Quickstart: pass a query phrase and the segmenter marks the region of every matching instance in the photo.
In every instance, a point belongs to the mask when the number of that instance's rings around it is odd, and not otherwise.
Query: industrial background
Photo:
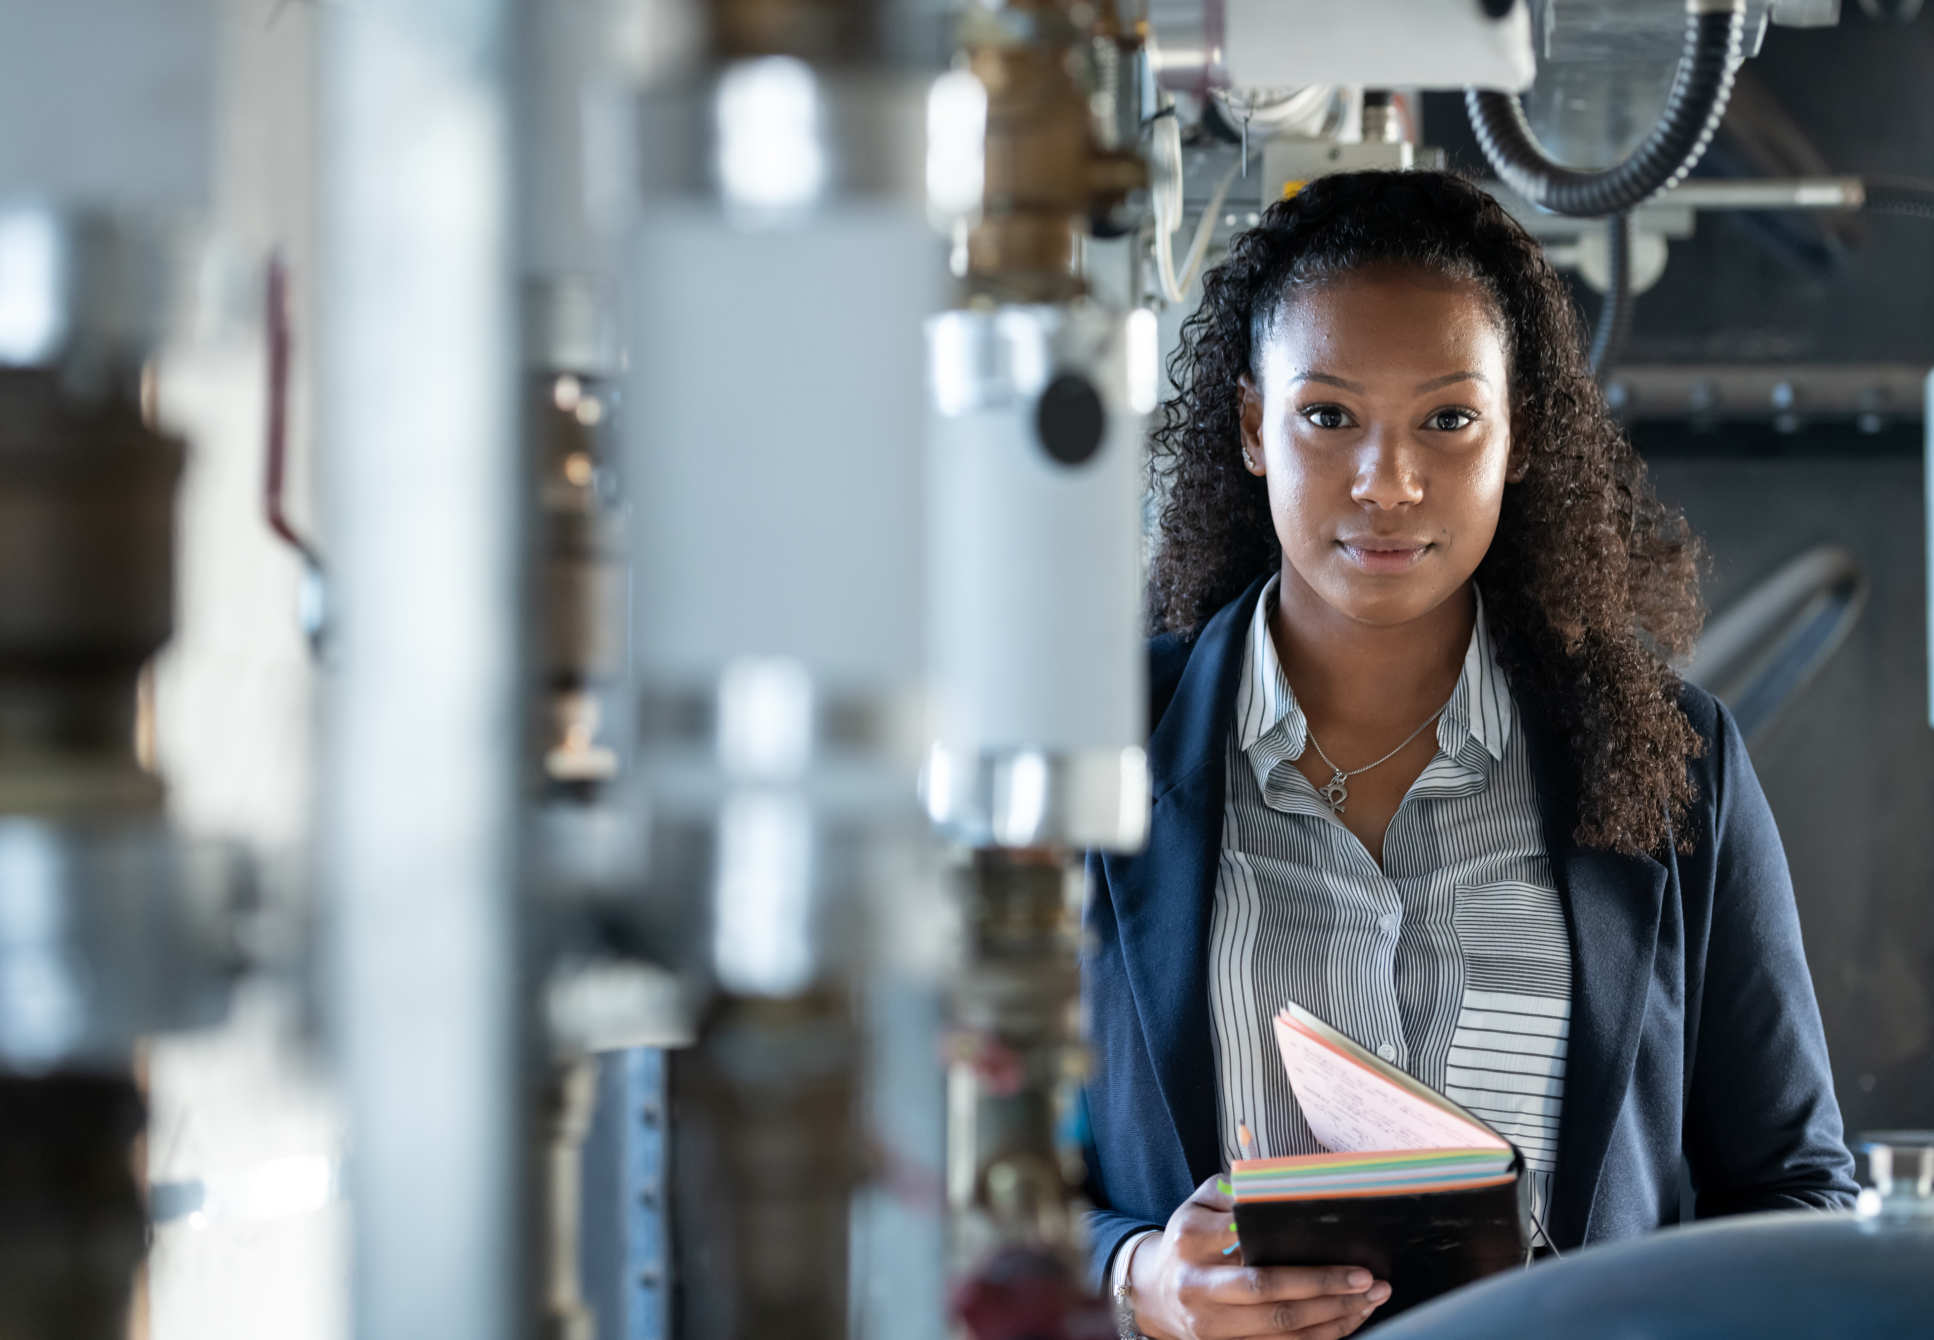
[[[1330,169],[1446,163],[1496,184],[1464,87],[1516,92],[1544,149],[1576,169],[1614,169],[1656,138],[1690,25],[1739,43],[1712,140],[1683,183],[1624,181],[1611,209],[1524,198],[1535,163],[1497,190],[1548,245],[1604,339],[1602,382],[1659,484],[1709,543],[1712,630],[1689,671],[1738,713],[1785,840],[1849,1136],[1934,1125],[1934,685],[1929,676],[1929,372],[1934,366],[1934,18],[1915,0],[1515,0],[1482,4],[981,0],[0,0],[0,1149],[0,1340],[598,1337],[1111,1335],[1113,1323],[1073,1270],[1080,1178],[1068,1158],[1080,851],[1135,848],[1146,820],[1138,571],[1147,506],[1142,434],[1202,270],[1283,186]],[[1737,1288],[1694,1300],[1664,1266],[1647,1276],[1678,1314],[1633,1319],[1593,1304],[1593,1261],[1578,1260],[1572,1335],[1821,1334],[1813,1304],[1929,1317],[1930,1245],[1927,1153],[1910,1137],[1870,1174],[1887,1205],[1784,1245],[1700,1239]],[[1794,1251],[1816,1283],[1763,1312]],[[1044,475],[1036,448],[1085,474]]]

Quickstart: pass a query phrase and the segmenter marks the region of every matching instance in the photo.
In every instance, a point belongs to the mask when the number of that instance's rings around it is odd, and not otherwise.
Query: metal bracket
[[[599,1055],[594,1117],[583,1150],[582,1284],[586,1299],[597,1316],[599,1340],[663,1340],[670,1335],[671,1262],[668,1225],[667,1052],[636,1048]]]

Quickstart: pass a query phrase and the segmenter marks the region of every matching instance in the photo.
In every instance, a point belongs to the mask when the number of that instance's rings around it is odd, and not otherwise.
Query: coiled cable
[[[1623,352],[1631,327],[1633,300],[1631,277],[1631,219],[1628,213],[1617,213],[1607,221],[1607,286],[1595,323],[1589,350],[1589,364],[1600,386],[1606,385]]]
[[[1681,180],[1703,155],[1724,114],[1741,54],[1746,0],[1687,0],[1686,44],[1664,112],[1644,141],[1621,163],[1598,172],[1570,169],[1550,159],[1536,142],[1517,94],[1475,89],[1466,90],[1467,113],[1481,149],[1501,180],[1520,196],[1549,211],[1577,217],[1602,217],[1629,210]]]
[[[1863,208],[1866,212],[1908,215],[1934,223],[1934,180],[1882,176],[1863,178],[1864,195]]]

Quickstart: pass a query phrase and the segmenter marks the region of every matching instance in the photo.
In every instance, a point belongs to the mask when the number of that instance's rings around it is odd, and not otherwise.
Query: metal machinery
[[[633,526],[652,542],[632,573],[642,791],[654,899],[676,911],[680,961],[698,1001],[698,1041],[681,1060],[682,1098],[673,1107],[671,1190],[683,1273],[681,1333],[705,1337],[847,1331],[853,1199],[877,1161],[937,1167],[936,1131],[882,1131],[868,1147],[868,1017],[895,975],[921,967],[894,927],[930,917],[913,786],[921,673],[921,321],[945,301],[946,233],[929,219],[927,124],[947,112],[939,15],[913,4],[720,2],[696,7],[686,56],[646,87],[636,125],[640,198],[623,258],[630,367],[622,429]]]
[[[1926,1132],[1877,1133],[1864,1143],[1874,1184],[1864,1191],[1856,1213],[1801,1215],[1760,1214],[1677,1228],[1581,1254],[1574,1259],[1489,1280],[1395,1319],[1384,1332],[1395,1340],[1473,1340],[1508,1333],[1561,1334],[1592,1340],[1714,1340],[1743,1335],[1778,1337],[1829,1334],[1905,1336],[1925,1333],[1934,1308],[1934,1284],[1925,1267],[1934,1245],[1934,1138]]]
[[[142,758],[137,704],[145,664],[173,631],[174,498],[188,447],[158,426],[143,395],[144,367],[178,308],[192,228],[206,207],[209,107],[201,93],[215,49],[207,7],[184,0],[162,4],[0,5],[0,111],[11,124],[56,124],[60,134],[0,137],[0,1337],[99,1340],[125,1335],[147,1231],[141,1148],[146,1119],[140,1040],[157,1032],[209,1025],[223,1015],[237,958],[224,913],[242,891],[242,865],[226,847],[191,840],[168,824],[163,783]],[[103,55],[94,49],[93,24],[106,19],[130,26],[130,42]],[[65,77],[84,67],[101,83],[82,87]],[[158,102],[176,113],[156,121],[139,111]]]
[[[484,1339],[522,1334],[535,1291],[527,1284],[525,1139],[532,1057],[522,871],[526,855],[525,606],[521,598],[530,496],[518,431],[512,65],[515,7],[506,0],[325,8],[318,16],[320,262],[319,437],[335,659],[324,686],[324,740],[316,844],[327,937],[323,983],[352,1136],[345,1185],[352,1212],[353,1324],[357,1335],[453,1334]]]
[[[933,417],[928,522],[936,743],[924,778],[929,815],[962,852],[949,865],[963,925],[949,1040],[947,1186],[954,1316],[976,1338],[1108,1333],[1108,1315],[1082,1300],[1075,1098],[1083,1075],[1077,958],[1083,850],[1139,848],[1148,808],[1139,585],[1141,432],[1156,395],[1154,315],[1090,298],[1075,259],[1084,238],[1138,231],[1146,209],[1146,170],[1138,149],[1146,53],[1120,7],[1041,3],[966,8],[959,32],[966,65],[988,90],[984,207],[967,234],[960,304],[927,323]]]
[[[535,1190],[533,1281],[537,1334],[555,1340],[623,1334],[615,1292],[585,1261],[584,1231],[606,1198],[586,1174],[587,1145],[612,1057],[624,1049],[689,1042],[689,1028],[662,927],[644,896],[643,846],[628,792],[633,776],[626,514],[620,484],[617,426],[623,379],[615,237],[585,181],[598,116],[608,116],[637,57],[640,15],[635,5],[592,3],[524,10],[520,27],[523,189],[519,196],[523,469],[537,501],[533,572],[528,582],[532,746],[527,758],[535,812],[530,890],[535,909],[537,1019],[547,1051],[530,1138]],[[659,1296],[636,1272],[624,1298],[643,1317]],[[613,1168],[607,1175],[637,1198],[639,1181]]]
[[[317,829],[324,990],[349,1117],[357,1336],[740,1337],[1106,1336],[1113,1323],[1081,1279],[1078,948],[1082,853],[1138,848],[1149,816],[1140,588],[1146,417],[1160,399],[1158,306],[1183,302],[1216,243],[1319,172],[1430,161],[1405,90],[1470,85],[1520,94],[1548,144],[1606,173],[1557,170],[1487,93],[1471,104],[1527,219],[1590,274],[1602,214],[1631,215],[1640,239],[1621,270],[1648,271],[1700,208],[1849,205],[1856,180],[1675,185],[1766,21],[1830,21],[1830,3],[1400,5],[1397,0],[1099,0],[413,0],[321,9],[321,437],[333,619]],[[169,630],[170,505],[184,447],[155,426],[139,392],[168,302],[173,227],[200,201],[210,16],[195,0],[0,1],[0,125],[57,124],[73,136],[0,136],[0,1340],[118,1336],[142,1242],[136,1038],[213,1018],[236,965],[220,904],[239,884],[233,858],[175,836],[133,747],[136,677]],[[639,1118],[670,1163],[625,1171],[630,1195],[675,1228],[670,1260],[624,1258],[638,1307],[594,1307],[585,1132]],[[1825,1251],[1907,1243],[1915,1166]],[[1667,117],[1607,73],[1684,42],[1690,74]],[[1472,1334],[1566,1267],[1471,1293]],[[1622,1249],[1631,1263],[1746,1244],[1717,1229]],[[1623,127],[1579,116],[1567,62],[1594,66]],[[1722,659],[1743,677],[1768,659],[1748,628]],[[670,1103],[607,1080],[670,1073]],[[1199,220],[1178,266],[1173,234]]]

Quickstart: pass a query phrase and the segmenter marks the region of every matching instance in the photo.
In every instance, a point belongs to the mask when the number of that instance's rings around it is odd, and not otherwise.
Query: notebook
[[[1297,1157],[1238,1160],[1231,1169],[1236,1224],[1244,1261],[1251,1265],[1358,1265],[1390,1283],[1393,1293],[1372,1319],[1381,1320],[1483,1276],[1523,1264],[1527,1256],[1528,1185],[1522,1155],[1506,1138],[1448,1098],[1366,1050],[1293,1002],[1276,1015],[1274,1032],[1296,1100],[1312,1132],[1329,1152]]]

